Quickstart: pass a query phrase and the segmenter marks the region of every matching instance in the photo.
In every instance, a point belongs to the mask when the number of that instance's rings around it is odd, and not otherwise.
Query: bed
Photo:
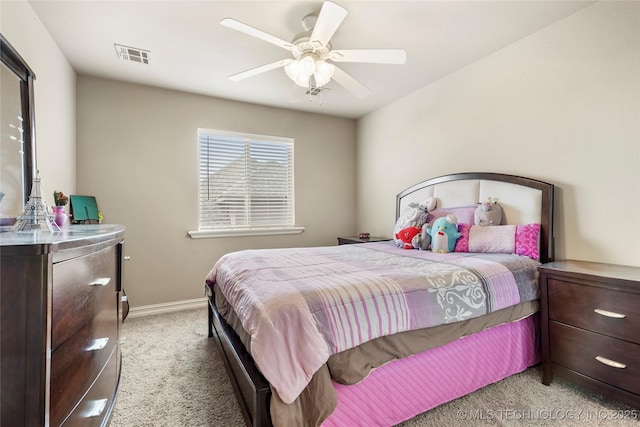
[[[429,179],[400,192],[396,198],[396,220],[413,205],[433,197],[441,214],[456,214],[462,234],[453,253],[401,249],[392,241],[330,247],[241,251],[226,255],[216,262],[204,282],[209,300],[209,337],[215,337],[248,426],[292,425],[321,426],[368,425],[393,426],[418,414],[526,369],[540,361],[537,265],[553,260],[553,184],[523,177],[492,173],[460,173]],[[502,206],[502,222],[484,235],[485,245],[479,245],[479,226],[473,225],[472,210],[490,197]],[[506,240],[516,241],[506,251],[501,242]]]

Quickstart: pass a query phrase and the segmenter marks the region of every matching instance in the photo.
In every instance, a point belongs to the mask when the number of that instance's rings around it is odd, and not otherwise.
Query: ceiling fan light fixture
[[[303,87],[308,88],[310,83],[310,78],[313,74],[315,82],[315,86],[320,87],[328,83],[331,79],[335,71],[335,66],[323,60],[312,54],[306,54],[301,59],[292,61],[284,67],[286,75],[298,85]]]
[[[302,87],[309,88],[309,82],[310,74],[307,74],[302,71],[302,66],[299,60],[294,60],[284,67],[285,72],[290,79],[296,84]]]
[[[309,83],[310,77],[316,72],[316,65],[315,58],[311,55],[304,55],[301,59],[292,61],[287,65],[285,67],[285,72],[290,79],[300,86],[307,88],[309,87]]]
[[[321,87],[325,85],[330,82],[333,75],[335,71],[335,66],[323,60],[318,60],[315,64],[315,69],[314,76],[315,82],[317,87]]]
[[[297,85],[302,87],[305,88],[309,88],[310,86],[310,76],[304,75],[305,74],[300,74],[294,81]]]
[[[316,65],[314,58],[310,55],[308,54],[304,56],[299,60],[300,66],[300,73],[301,73],[307,76],[310,76],[315,73]]]

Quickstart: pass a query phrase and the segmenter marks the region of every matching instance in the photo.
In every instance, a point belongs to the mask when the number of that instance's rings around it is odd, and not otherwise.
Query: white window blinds
[[[245,230],[293,227],[295,222],[294,213],[294,184],[293,139],[258,135],[242,134],[198,128],[199,142],[199,230]]]

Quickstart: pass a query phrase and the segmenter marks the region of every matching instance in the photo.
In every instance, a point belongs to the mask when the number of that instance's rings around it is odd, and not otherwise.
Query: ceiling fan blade
[[[325,46],[329,41],[348,13],[343,7],[329,1],[325,1],[323,4],[310,38],[310,42],[314,43],[318,42],[321,46]]]
[[[283,48],[289,51],[291,51],[295,48],[292,44],[272,35],[236,20],[232,18],[226,18],[219,21],[222,25],[236,30]]]
[[[371,91],[348,74],[342,70],[338,67],[335,67],[335,71],[332,78],[339,84],[360,98],[363,98],[369,95]]]
[[[329,56],[332,61],[337,62],[352,62],[369,63],[392,64],[406,64],[406,52],[401,49],[364,49],[362,50],[332,50]]]
[[[254,68],[229,76],[228,78],[233,81],[239,81],[276,68],[284,67],[292,61],[292,59],[284,59],[279,61]]]

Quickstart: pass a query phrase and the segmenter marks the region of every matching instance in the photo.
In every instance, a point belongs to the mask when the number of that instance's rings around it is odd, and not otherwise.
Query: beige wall
[[[558,258],[572,258],[640,265],[640,50],[639,3],[598,3],[361,119],[356,125],[350,120],[264,107],[82,76],[77,79],[70,66],[26,1],[0,2],[1,31],[20,52],[37,74],[35,89],[37,153],[48,202],[53,190],[96,195],[106,221],[127,225],[127,252],[132,258],[125,270],[126,287],[133,307],[202,297],[202,279],[216,259],[228,251],[249,248],[335,244],[335,236],[364,230],[388,237],[393,227],[395,193],[422,179],[458,171],[495,171],[536,177],[557,184],[556,230]],[[308,228],[298,236],[190,240],[185,233],[197,227],[196,127],[290,136],[296,139],[296,187],[298,224]],[[608,217],[618,221],[610,231],[600,226]]]
[[[492,171],[527,176],[550,182],[557,186],[555,219],[557,259],[570,258],[640,266],[640,2],[602,2],[597,3],[361,119],[358,126],[358,227],[377,235],[390,236],[394,226],[394,195],[412,184],[428,178],[455,172],[474,171]]]
[[[28,2],[24,0],[0,1],[0,31],[21,55],[36,75],[36,79],[34,83],[36,156],[42,180],[42,190],[48,204],[53,204],[53,190],[71,193],[75,192],[76,172],[76,160],[75,155],[76,138],[75,134],[76,126],[75,103],[76,74]]]
[[[125,285],[132,307],[199,298],[203,296],[204,278],[218,258],[230,251],[252,248],[336,245],[336,236],[355,233],[355,161],[356,123],[352,120],[266,107],[79,75],[77,88],[78,188],[79,193],[95,195],[106,222],[126,224],[126,254],[132,258],[125,266]],[[194,240],[186,236],[188,231],[198,228],[197,171],[197,131],[198,127],[295,138],[296,223],[307,228],[301,235],[225,238]]]

